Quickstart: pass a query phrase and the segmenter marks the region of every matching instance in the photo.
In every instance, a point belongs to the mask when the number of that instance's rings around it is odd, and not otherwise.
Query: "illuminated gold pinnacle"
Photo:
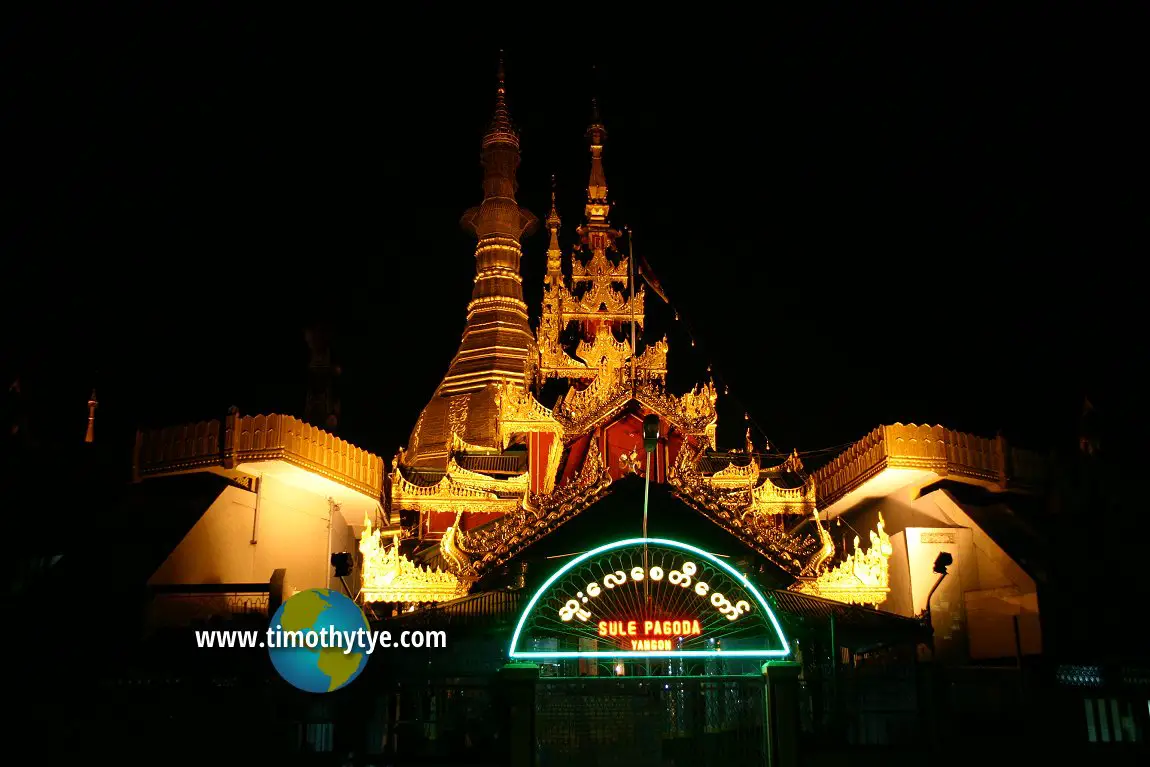
[[[440,396],[477,391],[492,383],[509,383],[523,385],[533,338],[528,325],[527,307],[524,301],[519,266],[522,253],[519,239],[538,225],[536,217],[518,205],[515,196],[517,187],[516,174],[520,159],[518,137],[511,123],[505,100],[505,86],[501,58],[494,116],[482,141],[482,154],[484,199],[480,206],[467,211],[462,220],[464,227],[475,235],[478,241],[475,253],[477,272],[461,345],[439,390]]]

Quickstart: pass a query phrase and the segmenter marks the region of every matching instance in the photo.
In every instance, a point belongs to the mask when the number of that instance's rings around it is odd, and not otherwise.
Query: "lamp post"
[[[648,414],[643,421],[643,435],[646,458],[645,463],[645,485],[643,507],[642,536],[644,540],[644,546],[643,555],[645,572],[649,571],[648,553],[646,540],[648,536],[648,513],[649,491],[652,457],[656,451],[660,434],[660,420],[658,414]],[[649,592],[648,579],[644,578],[645,603],[649,604]]]
[[[953,556],[948,552],[944,551],[939,553],[934,563],[933,570],[939,576],[928,595],[923,616],[927,623],[933,627],[931,620],[931,600],[936,590],[937,590],[948,573],[947,568],[953,564]],[[933,644],[933,633],[932,635],[932,646]]]

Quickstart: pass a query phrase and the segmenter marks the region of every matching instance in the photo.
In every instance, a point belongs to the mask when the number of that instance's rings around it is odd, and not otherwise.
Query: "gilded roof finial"
[[[551,209],[548,217],[546,220],[548,227],[553,233],[558,230],[561,222],[557,211],[556,196],[556,177],[552,173],[551,180]]]
[[[495,110],[487,132],[483,140],[483,146],[499,142],[510,143],[518,147],[518,138],[511,121],[505,98],[506,89],[505,84],[505,73],[503,55],[504,51],[500,50],[497,74],[497,93]]]
[[[93,388],[88,404],[88,418],[87,429],[84,441],[88,443],[94,442],[94,423],[95,411],[98,404],[96,397],[96,392]]]
[[[606,205],[608,190],[602,163],[603,144],[608,133],[602,123],[596,98],[592,98],[592,122],[585,133],[590,140],[592,163],[588,189],[589,200],[602,206]],[[597,208],[595,217],[605,219],[607,212],[604,206],[600,212]],[[589,218],[593,216],[590,210]]]
[[[552,177],[551,209],[546,221],[547,226],[550,233],[550,241],[547,253],[547,276],[544,283],[558,286],[561,280],[561,253],[558,238],[561,221],[557,210],[556,195],[556,183],[554,173]]]

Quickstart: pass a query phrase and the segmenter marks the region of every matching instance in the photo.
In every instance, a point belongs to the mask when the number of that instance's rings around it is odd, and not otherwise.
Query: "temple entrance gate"
[[[688,544],[667,539],[637,538],[609,544],[577,556],[551,576],[529,600],[517,623],[509,653],[512,662],[503,669],[513,765],[619,765],[628,767],[721,764],[729,767],[797,764],[798,716],[798,665],[789,661],[790,648],[772,608],[747,577],[716,556]]]

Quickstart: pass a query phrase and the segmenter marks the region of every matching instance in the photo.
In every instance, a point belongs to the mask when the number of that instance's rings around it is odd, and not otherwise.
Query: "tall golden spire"
[[[527,306],[524,301],[519,266],[522,253],[520,239],[538,225],[536,217],[518,205],[515,196],[517,189],[516,172],[520,161],[519,139],[512,125],[506,103],[506,88],[501,53],[494,115],[482,141],[481,161],[484,169],[484,202],[464,214],[461,224],[478,238],[475,254],[477,271],[462,344],[441,387],[441,393],[448,394],[479,390],[492,383],[509,383],[523,386],[525,365],[533,339],[528,324]]]
[[[483,201],[466,212],[460,223],[478,239],[475,251],[476,274],[461,344],[440,386],[420,418],[408,444],[408,462],[425,466],[444,466],[453,434],[473,445],[492,446],[497,442],[494,427],[496,414],[492,384],[526,389],[528,375],[535,367],[535,340],[529,326],[520,273],[521,238],[535,229],[539,220],[516,202],[516,174],[520,161],[519,137],[511,123],[501,51],[493,115],[481,140],[481,152]]]

